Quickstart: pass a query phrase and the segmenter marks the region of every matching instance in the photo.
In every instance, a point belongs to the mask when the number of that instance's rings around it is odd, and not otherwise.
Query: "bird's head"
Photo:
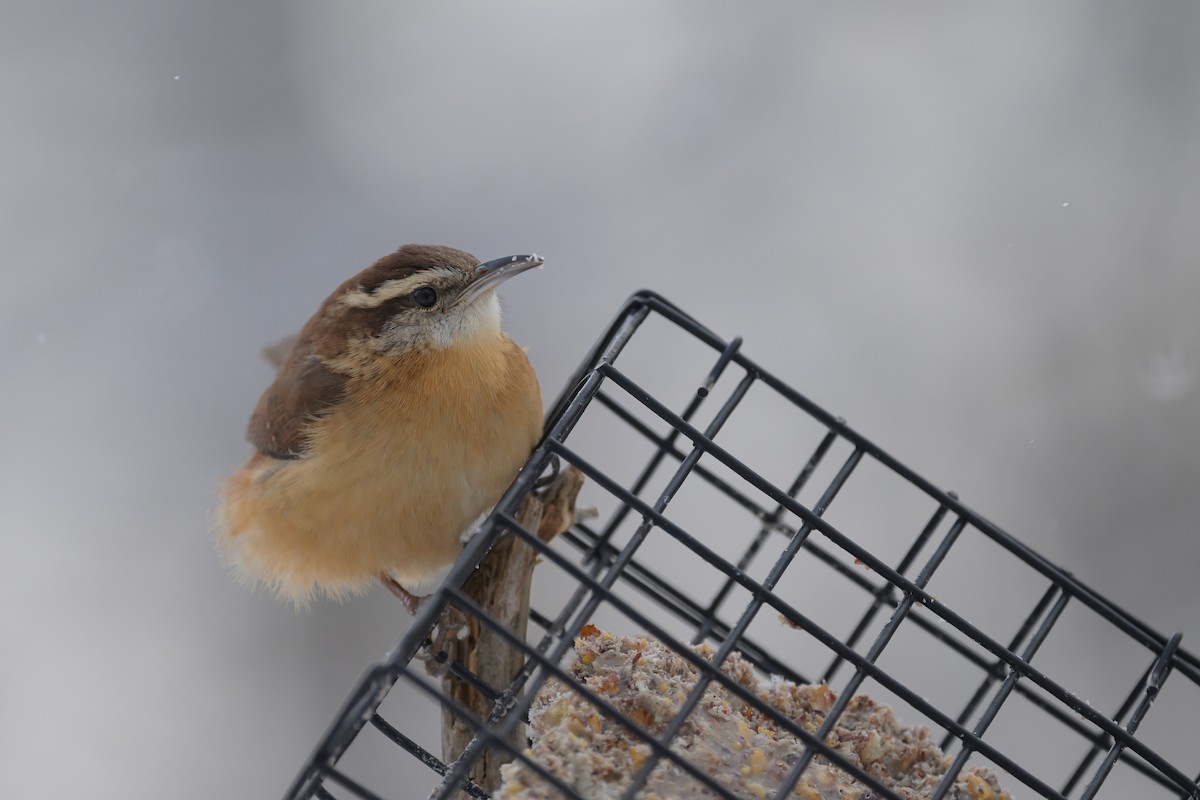
[[[537,255],[511,256],[482,263],[470,254],[445,246],[405,245],[347,281],[327,300],[319,313],[325,334],[342,340],[353,349],[364,346],[377,353],[396,354],[414,350],[441,349],[501,334],[500,304],[494,290],[505,280],[544,263]]]

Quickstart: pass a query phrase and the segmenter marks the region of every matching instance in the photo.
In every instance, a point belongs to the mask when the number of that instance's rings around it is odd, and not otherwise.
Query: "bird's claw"
[[[551,453],[547,461],[548,473],[540,476],[535,481],[533,487],[533,493],[538,493],[555,483],[560,477],[562,470],[561,460],[557,454]]]
[[[434,677],[440,677],[449,670],[451,659],[446,646],[449,640],[459,638],[462,632],[466,629],[468,622],[467,616],[455,606],[447,604],[425,645],[416,657],[424,662],[426,673]]]

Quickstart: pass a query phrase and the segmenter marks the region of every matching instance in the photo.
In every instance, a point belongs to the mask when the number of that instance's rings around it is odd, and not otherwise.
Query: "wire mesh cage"
[[[382,662],[367,671],[287,793],[287,798],[486,797],[942,798],[1047,797],[1200,797],[1200,660],[1180,646],[1181,635],[1157,632],[920,476],[744,355],[740,338],[725,340],[658,295],[644,291],[629,299],[551,411],[544,440],[411,628]],[[510,536],[538,555],[528,631],[515,631],[493,617],[462,588],[490,550]],[[597,508],[549,543],[518,519],[519,504],[555,462],[577,468],[587,479],[583,503]],[[452,660],[433,678],[418,657],[451,605],[513,665],[506,683],[485,676],[479,664]],[[503,787],[480,785],[471,777],[484,759],[506,762]],[[442,754],[442,719],[468,730],[462,750]]]

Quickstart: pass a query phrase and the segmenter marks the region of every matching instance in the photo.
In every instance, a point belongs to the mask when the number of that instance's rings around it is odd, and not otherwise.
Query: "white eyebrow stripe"
[[[385,281],[372,292],[367,292],[360,286],[349,292],[342,299],[341,303],[356,308],[374,308],[392,299],[411,292],[420,286],[440,282],[445,279],[453,277],[459,271],[446,268],[437,268],[422,271],[402,278]]]

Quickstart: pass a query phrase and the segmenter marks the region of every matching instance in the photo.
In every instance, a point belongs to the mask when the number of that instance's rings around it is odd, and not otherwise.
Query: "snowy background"
[[[218,482],[247,456],[242,427],[270,374],[257,349],[298,327],[337,283],[405,241],[447,243],[485,258],[536,250],[549,266],[504,287],[510,334],[529,348],[550,400],[627,294],[654,287],[725,335],[744,335],[748,353],[917,469],[1154,625],[1200,639],[1200,490],[1200,89],[1199,8],[1189,3],[950,4],[508,3],[137,2],[47,3],[13,0],[0,27],[0,176],[0,351],[6,371],[0,406],[0,794],[17,797],[268,797],[280,795],[365,666],[383,654],[407,622],[385,592],[302,614],[227,579],[207,528]]]

